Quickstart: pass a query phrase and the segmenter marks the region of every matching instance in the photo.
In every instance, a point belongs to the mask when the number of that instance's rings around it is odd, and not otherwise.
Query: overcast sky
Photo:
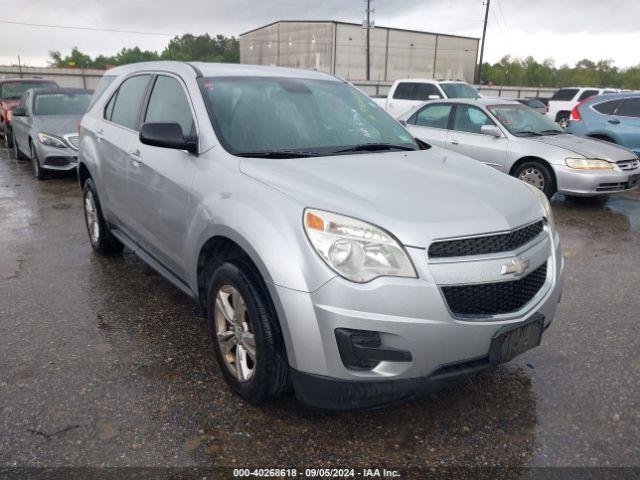
[[[144,49],[161,51],[173,34],[202,33],[234,35],[279,19],[317,19],[361,22],[364,10],[364,0],[19,0],[0,0],[0,64],[16,64],[18,54],[26,65],[46,66],[50,50],[68,51],[74,46],[91,55],[112,54],[124,47],[138,46]],[[574,63],[585,57],[593,60],[612,59],[621,67],[640,64],[640,29],[637,24],[640,13],[640,0],[492,0],[484,59],[493,62],[508,54],[519,57],[531,55],[538,60],[553,58],[557,65]],[[376,25],[481,37],[484,13],[483,0],[374,0]],[[18,25],[1,22],[15,22],[161,33],[165,35],[86,31]]]

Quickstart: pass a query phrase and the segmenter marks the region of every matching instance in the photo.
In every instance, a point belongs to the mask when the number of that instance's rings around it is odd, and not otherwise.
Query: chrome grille
[[[69,135],[65,136],[66,139],[68,143],[73,149],[78,150],[79,146],[79,135],[75,134],[71,134],[73,135]]]
[[[640,165],[640,161],[636,158],[637,159],[624,160],[616,162],[616,163],[621,170],[631,170],[636,169]]]

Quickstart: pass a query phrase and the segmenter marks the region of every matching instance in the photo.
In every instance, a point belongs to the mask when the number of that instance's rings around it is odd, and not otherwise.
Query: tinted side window
[[[394,99],[411,100],[415,100],[415,94],[416,84],[414,83],[403,82],[398,85],[393,96]]]
[[[611,101],[604,102],[594,105],[593,108],[594,110],[605,115],[612,115],[620,103],[620,100],[613,100]]]
[[[189,103],[184,90],[181,85],[176,79],[165,76],[158,76],[152,91],[146,113],[145,122],[176,122],[182,127],[183,135],[188,136],[194,134],[194,122]]]
[[[420,110],[414,118],[415,125],[427,127],[447,129],[449,117],[452,106],[451,104],[435,104],[433,105],[429,105]]]
[[[619,109],[616,113],[620,115],[632,117],[640,117],[640,98],[632,98],[628,99],[624,99]]]
[[[453,129],[459,131],[479,134],[481,131],[481,127],[485,125],[495,125],[493,121],[481,110],[478,108],[466,105],[458,105],[455,112]]]
[[[578,99],[578,101],[582,101],[592,96],[600,94],[598,90],[585,90],[580,96]]]
[[[439,98],[443,98],[435,85],[430,84],[426,84],[416,84],[415,94],[414,99],[424,101],[428,100],[430,95],[435,95]]]
[[[574,96],[578,93],[579,89],[560,89],[552,96],[550,100],[564,101],[568,101],[572,100]]]
[[[113,109],[117,95],[116,91],[111,97],[104,110],[104,118],[108,120],[111,120]]]
[[[148,75],[141,75],[128,78],[122,83],[115,98],[115,102],[111,116],[111,121],[133,130],[137,130],[140,109],[146,91],[150,76]]]

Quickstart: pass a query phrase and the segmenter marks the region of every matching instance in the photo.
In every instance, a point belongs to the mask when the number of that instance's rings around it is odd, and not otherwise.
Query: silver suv
[[[236,393],[254,404],[278,397],[292,387],[299,400],[316,407],[340,409],[378,405],[415,396],[453,380],[510,359],[540,343],[542,334],[552,321],[561,295],[563,262],[549,204],[541,191],[470,159],[417,141],[367,96],[340,79],[318,72],[244,65],[160,62],[117,67],[105,77],[80,129],[79,176],[84,194],[85,217],[91,244],[100,255],[120,252],[124,245],[199,303],[210,327],[214,350],[227,382]]]

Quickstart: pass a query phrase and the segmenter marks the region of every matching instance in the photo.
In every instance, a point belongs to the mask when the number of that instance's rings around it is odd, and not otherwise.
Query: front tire
[[[208,285],[207,298],[207,319],[217,359],[225,379],[232,390],[249,403],[258,404],[281,397],[287,388],[289,376],[288,364],[282,337],[266,291],[261,285],[258,275],[254,268],[245,261],[239,259],[223,263],[214,270]]]
[[[12,132],[11,128],[7,125],[5,124],[3,129],[3,133],[4,139],[3,138],[4,147],[8,149],[12,149],[13,147],[13,141]]]
[[[556,182],[550,167],[543,162],[532,160],[524,163],[517,167],[513,174],[513,176],[539,189],[550,199],[553,197],[557,190]]]
[[[45,180],[48,176],[46,170],[42,169],[37,154],[35,147],[31,144],[30,146],[31,154],[32,170],[35,178],[39,180]]]
[[[122,252],[123,248],[123,244],[112,234],[107,225],[103,215],[95,186],[91,178],[85,181],[83,191],[85,222],[91,245],[94,251],[101,255],[110,255]]]
[[[12,141],[11,142],[13,146],[14,154],[15,158],[18,160],[26,160],[27,158],[22,152],[19,147],[16,141],[15,134],[12,129],[11,133],[12,137]]]

